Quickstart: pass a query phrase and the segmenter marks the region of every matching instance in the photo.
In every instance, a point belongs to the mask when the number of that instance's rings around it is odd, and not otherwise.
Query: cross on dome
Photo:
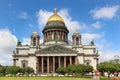
[[[57,14],[58,11],[57,8],[54,8],[54,14]]]

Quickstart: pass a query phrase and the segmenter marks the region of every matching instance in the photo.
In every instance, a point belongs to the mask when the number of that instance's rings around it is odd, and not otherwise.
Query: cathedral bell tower
[[[82,44],[81,40],[81,36],[79,32],[77,31],[75,31],[72,36],[73,44],[74,45],[81,45]]]
[[[33,46],[35,46],[39,45],[40,36],[39,36],[38,32],[34,31],[31,36],[31,45]]]

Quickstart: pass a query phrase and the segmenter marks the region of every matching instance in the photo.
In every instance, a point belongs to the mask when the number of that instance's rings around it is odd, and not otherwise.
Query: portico
[[[61,67],[66,67],[71,64],[77,64],[77,59],[76,61],[77,57],[78,56],[39,56],[37,57],[36,58],[36,65],[37,65],[36,69],[37,73],[52,73],[56,72],[56,70],[57,68],[63,66]]]

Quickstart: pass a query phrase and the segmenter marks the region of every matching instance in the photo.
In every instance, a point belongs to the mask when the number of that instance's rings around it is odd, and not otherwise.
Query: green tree
[[[56,71],[59,73],[65,74],[67,71],[65,67],[58,67]]]
[[[14,75],[18,73],[19,71],[20,73],[20,67],[16,66],[11,66],[7,67],[7,70],[6,70],[8,74],[13,74]]]
[[[118,72],[120,72],[120,64],[116,64],[116,66],[114,67],[116,67]]]
[[[83,71],[84,72],[89,73],[87,72],[92,72],[93,71],[93,67],[89,65],[85,65]]]
[[[75,69],[76,73],[82,73],[82,74],[90,72],[93,70],[93,67],[89,65],[79,64],[77,65],[76,66],[76,71]]]
[[[83,71],[84,65],[82,64],[77,64],[79,65],[75,65],[75,72],[78,73],[82,73]]]
[[[67,68],[67,73],[70,74],[75,73],[76,67],[75,65],[68,65]]]
[[[25,68],[20,68],[20,73],[25,74]]]
[[[118,64],[110,62],[102,62],[104,63],[100,63],[98,66],[98,70],[102,72],[112,72],[110,73],[115,72],[120,70],[120,64]]]
[[[0,66],[1,67],[2,67],[1,63]]]
[[[71,73],[75,73],[74,72],[78,74],[81,73],[83,74],[86,73],[93,71],[93,67],[89,65],[79,64],[75,65],[68,65],[67,70],[67,72],[71,74]]]
[[[26,73],[31,74],[29,73],[34,73],[34,72],[33,68],[27,67],[26,66],[25,71]]]
[[[6,74],[6,72],[7,66],[0,66],[0,75],[5,76]]]

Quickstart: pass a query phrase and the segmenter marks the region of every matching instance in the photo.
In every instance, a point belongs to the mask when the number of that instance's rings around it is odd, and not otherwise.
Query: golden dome
[[[38,32],[35,31],[31,34],[34,35],[38,35]]]
[[[64,22],[63,18],[57,14],[57,10],[58,9],[54,8],[54,14],[53,15],[49,17],[47,22],[54,21],[59,21]]]
[[[72,34],[75,35],[80,35],[80,34],[77,30]]]

